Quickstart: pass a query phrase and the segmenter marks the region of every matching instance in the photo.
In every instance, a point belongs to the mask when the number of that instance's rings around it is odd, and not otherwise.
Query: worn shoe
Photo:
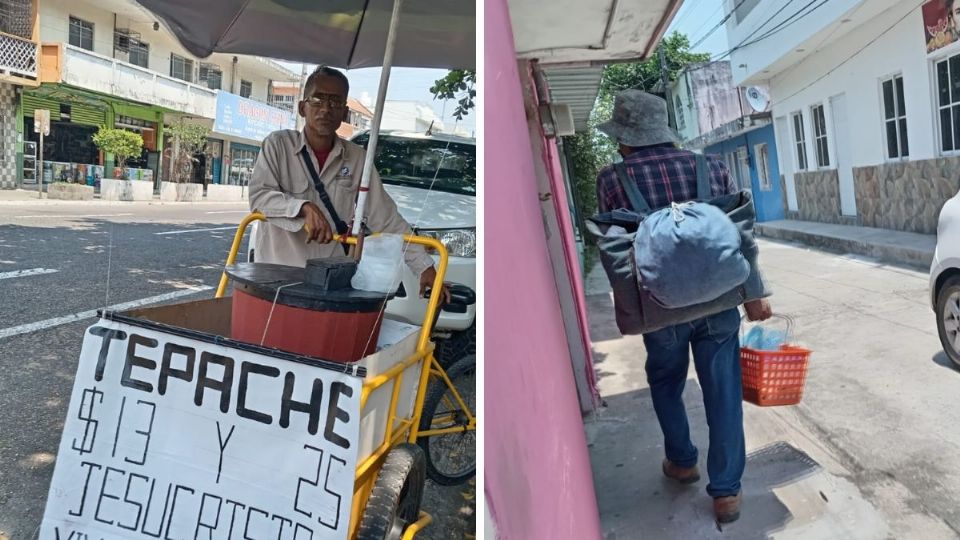
[[[662,468],[664,475],[682,484],[692,484],[700,480],[700,474],[697,466],[686,468],[677,466],[667,459],[663,460]]]
[[[713,507],[717,522],[723,524],[734,522],[739,519],[740,515],[741,494],[739,494],[733,496],[719,497],[713,499]]]

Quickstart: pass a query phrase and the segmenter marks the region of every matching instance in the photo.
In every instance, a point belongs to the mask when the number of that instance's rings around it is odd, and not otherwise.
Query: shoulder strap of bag
[[[712,191],[710,183],[710,169],[706,157],[702,154],[696,154],[697,195],[697,199],[704,201],[712,198]]]
[[[301,150],[300,154],[311,177],[320,199],[334,222],[334,226],[338,234],[345,235],[348,233],[348,226],[339,216],[334,207],[330,198],[323,185],[319,175],[310,158],[306,145]],[[346,255],[349,253],[349,247],[345,244],[341,244]]]
[[[649,212],[651,208],[640,191],[635,182],[631,181],[627,174],[626,167],[622,161],[613,165],[621,184],[634,211],[639,213],[644,212]]]

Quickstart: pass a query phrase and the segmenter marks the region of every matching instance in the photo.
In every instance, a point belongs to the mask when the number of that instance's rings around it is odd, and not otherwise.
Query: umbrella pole
[[[375,159],[380,129],[387,90],[393,60],[397,30],[403,0],[394,0],[392,13],[387,38],[375,109],[363,168],[359,193],[351,232],[353,236],[360,236],[372,172],[375,165]],[[359,259],[361,255],[361,248],[354,247],[354,258]]]

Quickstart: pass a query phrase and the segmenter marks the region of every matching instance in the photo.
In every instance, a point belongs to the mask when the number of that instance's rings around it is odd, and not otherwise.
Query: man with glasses
[[[280,130],[267,135],[255,164],[249,186],[251,210],[262,212],[269,220],[258,229],[254,251],[257,261],[303,267],[308,259],[344,255],[341,245],[332,242],[334,235],[348,232],[359,191],[365,154],[364,148],[340,138],[335,132],[347,117],[348,80],[342,72],[322,65],[308,77],[297,112],[305,119],[304,131]],[[411,227],[401,216],[395,203],[385,191],[376,170],[372,172],[366,206],[365,226],[373,232],[411,234]],[[405,251],[405,261],[413,273],[420,276],[421,296],[436,277],[434,262],[421,246],[410,244]]]

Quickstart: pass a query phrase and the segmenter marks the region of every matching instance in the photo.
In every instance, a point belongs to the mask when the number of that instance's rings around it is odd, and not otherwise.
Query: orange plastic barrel
[[[375,352],[380,330],[383,307],[390,295],[349,289],[326,290],[304,283],[304,268],[260,263],[241,263],[227,268],[227,272],[234,284],[232,307],[231,337],[236,340],[341,363],[355,362]]]

